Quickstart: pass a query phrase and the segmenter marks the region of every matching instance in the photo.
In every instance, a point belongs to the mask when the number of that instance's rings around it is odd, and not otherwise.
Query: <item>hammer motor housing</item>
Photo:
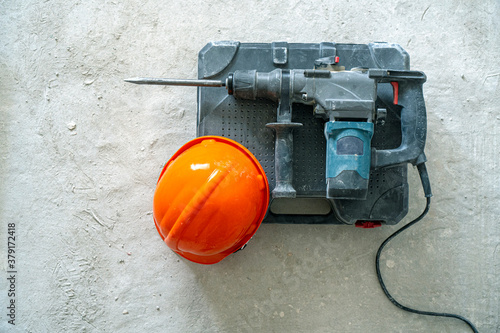
[[[398,45],[386,43],[352,44],[320,43],[316,44],[213,42],[206,45],[199,53],[198,79],[226,80],[226,88],[198,87],[197,136],[216,135],[236,140],[249,149],[262,165],[269,181],[271,204],[264,223],[302,223],[353,224],[364,227],[398,223],[408,212],[407,162],[416,165],[425,162],[426,113],[422,90],[426,77],[422,72],[410,71],[408,54]]]

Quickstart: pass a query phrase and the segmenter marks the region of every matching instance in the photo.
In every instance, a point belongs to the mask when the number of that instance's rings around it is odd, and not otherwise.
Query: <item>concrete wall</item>
[[[244,42],[354,42],[388,41],[401,44],[410,54],[412,68],[424,71],[429,78],[424,87],[428,113],[428,166],[435,196],[428,218],[389,244],[382,257],[382,268],[389,288],[400,302],[422,309],[458,313],[472,320],[481,332],[500,332],[500,293],[500,155],[500,5],[498,1],[211,1],[4,1],[0,3],[0,173],[1,264],[0,331],[11,332],[7,307],[12,298],[16,306],[15,328],[23,332],[469,332],[468,328],[458,320],[419,316],[398,310],[385,298],[376,281],[374,259],[377,247],[389,234],[419,214],[425,205],[416,170],[410,167],[411,202],[409,215],[400,225],[369,230],[337,226],[262,225],[246,249],[212,266],[200,266],[178,257],[161,241],[153,224],[151,204],[156,181],[163,164],[185,142],[195,137],[196,93],[192,87],[137,87],[121,81],[133,75],[196,78],[197,52],[210,40],[236,40]],[[9,223],[15,226],[15,298],[9,297],[7,242]]]

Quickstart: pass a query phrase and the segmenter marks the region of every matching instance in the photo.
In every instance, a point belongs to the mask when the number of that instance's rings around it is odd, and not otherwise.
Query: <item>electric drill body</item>
[[[232,42],[216,42],[207,44],[199,53],[199,80],[151,79],[140,78],[127,80],[134,83],[198,86],[198,135],[219,135],[234,138],[246,146],[257,156],[270,180],[272,201],[270,210],[264,222],[293,223],[339,223],[365,225],[395,224],[404,217],[408,209],[408,186],[406,178],[406,164],[421,165],[425,162],[426,114],[422,86],[426,79],[425,73],[409,70],[409,56],[398,44],[374,43],[366,45],[325,43],[315,44],[293,44],[283,43],[259,44]],[[306,199],[306,205],[316,205],[315,200],[326,202],[330,209],[303,213],[291,212],[301,199]],[[303,156],[313,151],[314,157]]]

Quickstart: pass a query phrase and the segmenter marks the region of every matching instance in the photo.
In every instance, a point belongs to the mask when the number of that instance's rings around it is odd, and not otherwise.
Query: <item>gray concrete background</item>
[[[458,313],[472,320],[481,332],[500,332],[500,291],[500,156],[500,5],[498,1],[221,1],[102,1],[0,1],[0,179],[1,261],[0,332],[13,330],[7,323],[7,223],[16,224],[16,328],[21,332],[469,332],[468,328],[458,320],[419,316],[398,310],[385,298],[376,281],[374,259],[377,247],[389,234],[420,213],[425,204],[415,170],[410,166],[411,210],[404,222],[397,226],[366,230],[337,226],[262,225],[246,249],[212,266],[196,265],[175,255],[160,239],[153,224],[151,204],[155,183],[163,164],[185,142],[195,137],[196,93],[192,87],[141,87],[123,83],[124,78],[137,75],[196,78],[197,52],[210,40],[236,40],[244,42],[355,42],[387,41],[399,43],[410,53],[412,69],[425,71],[429,78],[424,87],[428,113],[428,166],[435,194],[430,213],[424,221],[389,244],[381,260],[388,287],[399,301],[420,309]]]

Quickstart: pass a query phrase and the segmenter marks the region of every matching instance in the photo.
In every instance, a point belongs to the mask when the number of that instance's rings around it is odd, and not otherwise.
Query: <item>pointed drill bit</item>
[[[195,86],[216,87],[221,87],[225,86],[225,81],[217,80],[210,80],[178,79],[153,78],[152,78],[130,78],[124,80],[127,82],[137,84],[165,85],[188,86]]]

